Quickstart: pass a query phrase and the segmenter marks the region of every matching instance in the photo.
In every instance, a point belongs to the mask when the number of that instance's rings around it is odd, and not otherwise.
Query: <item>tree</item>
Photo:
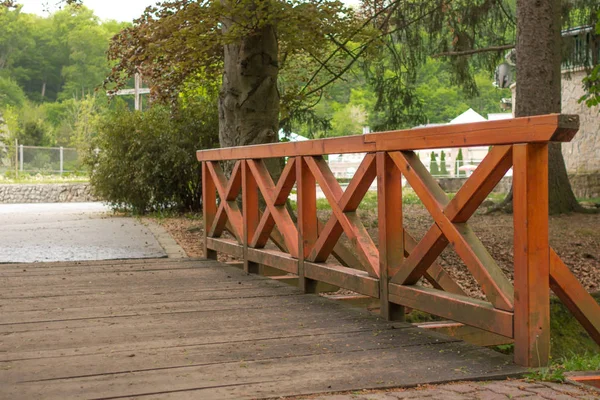
[[[455,162],[454,170],[455,172],[455,177],[463,177],[466,175],[465,171],[461,170],[460,168],[464,165],[463,158],[462,148],[459,148],[459,149]]]
[[[532,2],[524,0],[516,0],[516,21],[517,82],[516,113],[517,117],[560,112],[561,87],[560,83],[561,47],[561,21],[575,21],[589,23],[595,19],[594,1],[584,0],[569,1],[562,4],[560,0],[552,0],[541,2]],[[560,145],[552,144],[549,151],[549,181],[550,213],[555,214],[583,210],[576,200],[569,182]],[[484,54],[489,50],[493,53],[510,46],[498,45],[494,42],[490,49],[467,49],[443,53],[444,56],[450,56],[454,63],[458,63],[467,56],[474,54]],[[505,200],[498,208],[510,207],[512,200],[512,190]]]
[[[301,70],[285,76],[281,71],[288,66],[296,67],[300,64],[319,64],[330,47],[331,40],[345,41],[355,25],[352,11],[338,1],[304,1],[294,0],[194,1],[182,0],[162,3],[159,7],[150,7],[132,28],[122,31],[113,41],[109,55],[117,63],[107,83],[122,85],[126,78],[139,70],[154,86],[155,98],[167,101],[176,101],[181,87],[195,81],[222,81],[219,98],[220,136],[221,146],[234,146],[277,141],[280,117],[285,118],[294,104],[299,104],[309,96],[299,96],[302,85],[309,80]]]
[[[445,153],[442,149],[440,159],[440,175],[442,176],[446,176],[449,174],[447,169],[446,162]]]
[[[433,176],[437,176],[441,174],[440,173],[439,167],[437,161],[437,156],[434,151],[432,151],[430,157],[430,172]]]
[[[560,0],[550,0],[543,2],[533,2],[525,0],[517,0],[517,39],[516,46],[517,56],[516,117],[522,117],[554,113],[561,113],[561,7]],[[554,143],[549,145],[549,210],[551,214],[562,213],[581,209],[572,191],[565,166],[560,143]]]

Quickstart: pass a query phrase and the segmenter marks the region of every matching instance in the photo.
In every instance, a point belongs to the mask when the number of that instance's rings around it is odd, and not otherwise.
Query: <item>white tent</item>
[[[451,120],[449,124],[460,124],[467,123],[480,122],[487,121],[485,118],[475,111],[473,109],[469,108],[469,109],[457,117],[452,120]]]
[[[282,141],[288,141],[292,142],[305,141],[310,139],[292,132],[288,135],[286,135],[284,131],[280,129],[279,134],[279,140]]]

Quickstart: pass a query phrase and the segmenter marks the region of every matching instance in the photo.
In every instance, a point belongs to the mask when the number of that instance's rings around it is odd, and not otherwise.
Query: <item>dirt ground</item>
[[[590,292],[600,291],[600,214],[572,214],[550,217],[550,244]],[[511,281],[513,277],[513,226],[512,215],[499,213],[488,215],[478,212],[469,221],[470,226]],[[190,257],[201,257],[203,228],[200,216],[189,216],[157,219],[184,249]],[[437,260],[457,282],[472,296],[481,298],[482,294],[479,286],[450,245]],[[418,240],[422,237],[433,222],[428,213],[422,205],[404,205],[404,223],[408,231]],[[375,243],[377,244],[376,214],[371,211],[363,211],[361,216]],[[328,211],[320,211],[320,219],[328,218]],[[224,256],[221,261],[229,261],[232,259]]]

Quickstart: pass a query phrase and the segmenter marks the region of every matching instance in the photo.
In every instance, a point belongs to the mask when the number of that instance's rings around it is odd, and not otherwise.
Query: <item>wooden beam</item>
[[[274,250],[248,248],[247,253],[247,257],[251,262],[264,265],[278,269],[289,273],[298,274],[298,260],[285,253]]]
[[[438,332],[475,345],[484,347],[501,345],[513,343],[513,339],[457,322],[451,321],[438,321],[434,322],[416,323],[414,325],[420,328]]]
[[[389,283],[389,295],[390,301],[435,315],[472,326],[507,337],[512,338],[513,332],[513,313],[496,309],[491,303],[459,295],[417,285],[400,285]]]
[[[242,161],[241,165],[242,191],[243,219],[244,270],[247,273],[259,273],[259,264],[253,260],[251,260],[248,252],[249,248],[249,243],[253,242],[253,237],[257,229],[259,222],[259,209],[258,188],[255,180],[250,171],[246,161]]]
[[[577,319],[596,343],[600,346],[600,306],[581,284],[552,248],[550,251],[550,286],[553,291]]]
[[[304,270],[305,276],[311,279],[324,282],[362,294],[379,299],[380,292],[379,287],[379,279],[368,276],[365,272],[335,265],[321,264],[304,262]]]
[[[298,157],[296,161],[297,191],[297,216],[298,234],[299,262],[298,266],[299,284],[300,289],[306,293],[315,293],[316,289],[316,282],[306,277],[305,266],[305,261],[312,250],[318,238],[320,222],[317,217],[316,196],[316,181],[305,161],[302,157]]]
[[[402,179],[400,171],[386,152],[379,152],[376,157],[377,171],[378,221],[379,243],[380,293],[380,313],[383,318],[402,321],[405,319],[405,310],[403,306],[388,302],[388,289],[389,279],[401,268],[404,258],[404,234],[402,208]]]
[[[549,258],[548,195],[548,144],[528,144],[526,145],[515,145],[513,149],[514,164],[513,171],[514,270],[515,309],[514,307],[515,344],[514,358],[517,364],[529,367],[545,366],[549,363],[550,349],[550,311],[549,284],[550,262]]]
[[[217,211],[216,198],[216,187],[209,171],[208,170],[207,162],[202,162],[202,179],[203,201],[203,206],[204,240],[203,246],[205,258],[217,260],[217,252],[207,246],[208,232],[210,226],[212,226]]]
[[[368,152],[398,150],[411,150],[479,146],[502,145],[517,143],[529,143],[554,141],[569,142],[578,130],[579,122],[578,116],[572,115],[549,114],[549,115],[494,121],[403,130],[307,141],[270,144],[203,150],[197,152],[197,161],[207,161],[306,156],[318,156],[326,154],[364,153]]]
[[[207,240],[207,244],[208,248],[213,250],[227,254],[231,256],[242,260],[244,256],[243,251],[243,246],[239,244],[232,240],[219,238],[210,238],[210,236]]]

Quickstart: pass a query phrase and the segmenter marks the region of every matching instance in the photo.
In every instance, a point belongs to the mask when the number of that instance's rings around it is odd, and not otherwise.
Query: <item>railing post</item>
[[[243,247],[244,269],[245,273],[250,273],[259,274],[259,264],[248,260],[248,245],[252,240],[259,223],[259,203],[258,194],[259,190],[257,184],[250,171],[247,163],[244,159],[241,163],[242,173],[242,198],[243,220]]]
[[[514,286],[515,290],[514,333],[515,346],[514,359],[517,364],[530,367],[548,365],[550,346],[549,277],[548,189],[548,143],[541,144],[518,144],[513,146],[513,193],[514,225]]]
[[[318,238],[318,223],[316,209],[316,181],[314,177],[302,157],[297,157],[296,162],[297,184],[297,195],[298,255],[298,264],[299,286],[305,293],[315,293],[317,281],[306,278],[304,274],[304,263],[306,258],[310,253],[314,245]]]
[[[60,169],[60,175],[63,175],[63,171],[64,157],[63,148],[62,145],[59,149],[60,157],[60,166],[59,171]]]
[[[405,310],[403,306],[389,302],[388,291],[389,280],[401,266],[404,256],[404,237],[402,211],[402,184],[400,171],[388,155],[384,152],[378,152],[376,156],[377,170],[378,223],[379,243],[380,287],[380,304],[381,316],[389,320],[398,320],[403,321],[405,317]]]
[[[208,248],[208,234],[214,221],[217,209],[216,200],[216,187],[208,170],[207,162],[202,162],[202,189],[203,203],[204,237],[204,252],[205,258],[216,260],[217,258],[217,251]]]

